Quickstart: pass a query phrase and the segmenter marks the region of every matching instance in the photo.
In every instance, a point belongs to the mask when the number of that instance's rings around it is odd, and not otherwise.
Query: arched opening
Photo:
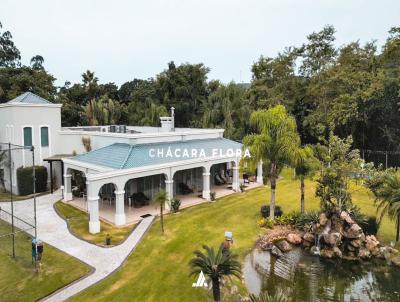
[[[114,223],[115,216],[116,210],[116,194],[117,188],[115,184],[113,183],[107,183],[103,185],[102,185],[98,192],[99,200],[99,216],[104,219],[112,223]]]
[[[204,167],[198,167],[196,168],[182,170],[175,172],[173,177],[174,183],[174,194],[178,196],[183,196],[192,194],[196,196],[201,197],[201,193],[203,189],[203,179]]]
[[[141,216],[153,213],[154,206],[151,205],[151,202],[154,198],[156,194],[162,190],[166,190],[165,183],[166,178],[165,174],[157,174],[143,177],[133,178],[127,181],[124,188],[125,194],[124,201],[126,217],[126,221],[134,221],[144,217]]]

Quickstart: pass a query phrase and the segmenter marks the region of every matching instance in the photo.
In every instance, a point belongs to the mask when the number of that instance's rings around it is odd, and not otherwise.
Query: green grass
[[[97,234],[90,234],[88,228],[89,218],[89,214],[76,208],[61,201],[58,201],[55,205],[55,207],[60,216],[66,220],[67,220],[70,230],[77,237],[85,240],[97,245],[104,246],[107,234],[111,235],[111,245],[117,245],[124,241],[134,228],[134,225],[118,228],[108,223],[101,221],[101,232]]]
[[[31,261],[31,237],[21,231],[16,237],[16,258],[12,259],[12,246],[10,237],[0,237],[0,301],[35,301],[87,274],[91,271],[90,267],[54,248],[45,243],[41,270],[37,273]],[[11,232],[11,226],[0,219],[0,236]]]
[[[13,194],[13,200],[16,201],[24,200],[33,198],[33,194],[27,195],[17,195]],[[10,192],[5,192],[1,191],[0,194],[0,202],[9,202],[10,200]],[[44,192],[36,193],[36,197],[50,193],[51,192],[48,191]]]
[[[158,219],[149,232],[122,268],[103,281],[85,291],[73,299],[73,301],[122,301],[133,299],[137,301],[211,301],[211,293],[201,288],[192,288],[192,284],[197,277],[189,277],[189,269],[188,262],[193,256],[193,250],[201,248],[202,243],[217,247],[224,238],[224,231],[228,230],[233,231],[234,237],[233,251],[239,253],[241,261],[254,246],[255,241],[258,235],[265,232],[257,226],[261,205],[268,203],[270,191],[267,187],[261,187],[242,193],[235,194],[219,199],[214,203],[203,204],[187,209],[176,215],[168,215],[165,220],[166,233],[163,237],[160,232],[160,224]],[[277,202],[285,212],[299,209],[299,182],[291,180],[291,171],[284,171],[285,178],[277,183]],[[364,213],[375,215],[375,208],[373,202],[366,189],[358,187],[356,192],[353,192],[353,200],[355,204],[359,205]],[[319,201],[314,197],[315,183],[311,181],[306,181],[306,210],[319,209]],[[394,223],[385,219],[379,233],[379,238],[386,242],[394,238]],[[244,284],[236,282],[242,294],[245,293]]]

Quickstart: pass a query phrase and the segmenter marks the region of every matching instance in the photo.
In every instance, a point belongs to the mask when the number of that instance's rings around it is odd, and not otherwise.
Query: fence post
[[[14,214],[13,195],[13,190],[12,185],[13,187],[12,176],[12,166],[11,147],[11,143],[8,143],[9,152],[9,166],[10,186],[10,194],[11,212],[11,216],[12,236],[12,257],[15,258],[15,240],[14,221]]]

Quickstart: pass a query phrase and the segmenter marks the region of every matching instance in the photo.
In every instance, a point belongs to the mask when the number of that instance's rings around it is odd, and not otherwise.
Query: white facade
[[[162,127],[112,126],[84,127],[61,127],[61,105],[49,103],[25,103],[20,101],[0,104],[0,142],[24,146],[24,128],[28,127],[32,128],[32,144],[35,150],[35,164],[49,166],[43,160],[54,155],[81,154],[86,152],[82,141],[82,137],[90,137],[92,151],[117,143],[123,143],[132,146],[153,143],[185,142],[195,140],[207,140],[223,138],[224,129],[202,129],[174,128],[174,115],[172,110],[171,118],[163,117],[161,121]],[[86,198],[90,216],[89,229],[92,234],[100,231],[99,210],[99,191],[104,184],[114,183],[115,207],[115,213],[114,222],[117,226],[125,224],[124,202],[126,185],[128,181],[142,177],[163,174],[165,181],[164,185],[170,199],[174,196],[174,176],[176,172],[191,169],[202,169],[202,191],[200,195],[206,200],[210,200],[210,172],[213,165],[225,163],[230,167],[233,173],[232,180],[232,189],[236,191],[240,190],[239,164],[240,158],[235,154],[228,155],[222,154],[217,156],[184,160],[175,159],[167,163],[146,165],[133,168],[116,169],[101,165],[96,165],[65,157],[62,164],[58,167],[59,183],[63,180],[64,201],[72,200],[71,177],[71,172],[75,170],[83,172],[86,178]],[[25,151],[19,151],[13,154],[13,192],[17,192],[16,179],[16,169],[21,166],[32,166],[31,152]],[[48,146],[42,146],[41,127],[48,127]],[[257,182],[262,183],[262,163],[258,167]],[[9,188],[9,171],[5,171],[6,188]],[[64,175],[60,176],[63,169]]]

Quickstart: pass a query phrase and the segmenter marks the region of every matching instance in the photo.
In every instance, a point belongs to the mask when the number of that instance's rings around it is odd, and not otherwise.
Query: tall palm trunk
[[[301,199],[301,213],[304,213],[305,211],[305,189],[304,176],[301,176],[300,179],[300,183]]]
[[[214,278],[212,279],[212,283],[213,297],[215,302],[219,302],[220,300],[220,285],[219,278]]]
[[[271,168],[270,173],[271,177],[270,178],[271,188],[270,207],[270,219],[273,220],[274,220],[275,216],[275,199],[276,181],[276,167],[275,163],[271,163]]]
[[[397,219],[397,228],[396,237],[396,241],[399,241],[400,233],[400,214],[398,214]]]
[[[163,205],[161,205],[160,208],[160,216],[161,224],[162,234],[164,234],[164,227],[163,212]]]

